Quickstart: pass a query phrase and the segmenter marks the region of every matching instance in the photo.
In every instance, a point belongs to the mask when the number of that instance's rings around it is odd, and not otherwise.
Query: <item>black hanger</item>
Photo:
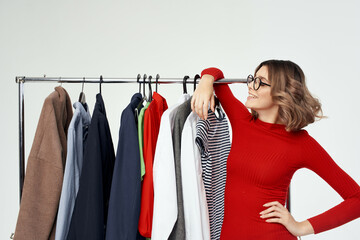
[[[194,78],[194,92],[196,89],[196,83],[197,79],[201,78],[199,74],[196,74]]]
[[[144,100],[146,99],[143,96],[137,107],[134,109],[135,113],[135,120],[137,124],[138,121],[138,116]],[[139,73],[137,76],[137,81],[139,84],[139,92],[141,95],[141,84],[140,80],[141,76]]]
[[[146,74],[144,74],[143,85],[143,92],[142,96],[143,96],[141,100],[134,110],[135,114],[135,121],[137,125],[138,122],[139,114],[142,107],[143,107],[143,103],[146,99],[145,92],[145,84]],[[141,84],[140,80],[141,76],[142,75],[138,74],[136,80],[139,84],[139,93],[141,93]]]
[[[187,94],[187,88],[186,84],[187,80],[189,77],[190,76],[184,76],[183,81],[183,93],[186,94]]]
[[[78,102],[80,102],[83,106],[86,111],[87,111],[87,107],[85,93],[83,91],[84,89],[85,77],[83,77],[82,88],[81,93],[80,93]]]
[[[159,81],[160,76],[158,73],[156,76],[156,91],[158,94],[158,87],[157,89],[158,83],[158,79]]]
[[[139,73],[137,76],[137,81],[139,84],[139,93],[141,93],[141,82],[139,81],[141,77],[141,76]]]
[[[153,101],[152,100],[152,92],[151,81],[152,77],[150,74],[149,79],[149,83],[148,81],[149,85],[148,83],[149,89],[149,96],[147,100],[149,102]]]
[[[143,98],[146,99],[147,99],[145,92],[145,85],[147,76],[145,73],[143,76]]]
[[[100,75],[99,89],[100,95],[102,92],[101,90],[103,79],[102,75]]]
[[[146,99],[145,90],[145,81],[147,77],[146,74],[144,74],[143,79],[143,96],[137,107],[134,109],[135,113],[135,119],[137,124],[138,118],[138,116],[142,107],[143,107],[143,102],[148,99]],[[140,85],[139,86],[139,94],[141,91],[141,84],[140,80],[141,76],[142,75],[138,74],[137,78],[137,82],[138,81]]]

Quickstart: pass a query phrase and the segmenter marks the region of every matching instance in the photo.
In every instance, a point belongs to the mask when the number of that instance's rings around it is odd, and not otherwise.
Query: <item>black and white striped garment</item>
[[[228,123],[225,116],[223,119],[217,119],[214,113],[209,109],[207,120],[199,120],[197,124],[197,130],[196,143],[201,153],[202,171],[203,182],[204,182],[209,213],[210,230],[211,240],[219,240],[224,216],[224,197],[226,177],[226,168],[227,160],[231,147]]]

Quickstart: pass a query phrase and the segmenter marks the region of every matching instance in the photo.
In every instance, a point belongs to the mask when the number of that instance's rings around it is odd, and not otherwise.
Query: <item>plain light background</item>
[[[86,0],[70,1],[40,0],[36,1],[14,0],[10,1],[0,0],[0,58],[1,100],[2,104],[0,150],[1,157],[0,176],[1,197],[0,202],[0,239],[8,239],[15,228],[19,208],[18,91],[15,76],[87,77],[136,77],[138,73],[156,76],[181,78],[185,75],[193,76],[205,68],[214,66],[220,68],[228,78],[246,78],[262,60],[273,59],[291,60],[300,65],[306,74],[309,91],[321,101],[324,113],[329,118],[318,121],[305,128],[325,149],[332,157],[356,182],[360,184],[360,135],[359,112],[360,17],[358,13],[360,3],[356,1],[270,1],[264,0],[248,1],[175,1],[171,0],[105,1]],[[310,170],[302,169],[295,174],[291,184],[292,214],[296,220],[301,221],[323,212],[341,202],[342,198],[324,181]],[[29,153],[44,99],[52,92],[57,83],[25,83],[25,154],[26,160]],[[131,97],[138,89],[137,84],[103,84],[102,91],[116,151],[121,112],[129,102]],[[324,239],[328,240],[349,239],[359,239],[360,220],[358,219],[340,227],[317,235],[306,236],[302,239]],[[182,93],[182,85],[160,85],[159,91],[167,100],[170,107]],[[92,113],[98,84],[85,84],[85,93]],[[243,83],[230,86],[236,96],[245,103],[248,89]],[[62,84],[75,102],[81,90],[81,84]],[[192,94],[192,85],[187,87]]]

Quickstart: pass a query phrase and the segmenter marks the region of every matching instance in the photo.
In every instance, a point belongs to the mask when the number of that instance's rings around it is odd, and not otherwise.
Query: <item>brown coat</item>
[[[34,141],[28,159],[20,209],[18,216],[14,240],[41,240],[54,239],[57,213],[61,191],[67,151],[67,140],[66,140],[68,128],[73,114],[71,102],[70,98],[65,89],[61,87],[56,87],[54,91],[45,99],[35,135]]]

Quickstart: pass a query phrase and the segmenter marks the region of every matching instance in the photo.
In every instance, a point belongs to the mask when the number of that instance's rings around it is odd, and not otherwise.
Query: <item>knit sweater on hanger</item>
[[[268,208],[262,205],[273,201],[278,201],[284,205],[286,200],[288,188],[293,175],[299,168],[307,168],[313,171],[326,181],[345,200],[339,204],[325,212],[308,219],[316,234],[334,228],[360,217],[360,187],[349,175],[340,168],[320,144],[303,129],[292,132],[287,132],[284,125],[264,122],[259,119],[252,119],[251,114],[241,101],[235,98],[227,84],[214,84],[214,90],[224,109],[231,123],[233,134],[232,146],[227,163],[227,177],[225,191],[225,209],[223,225],[220,239],[273,240],[283,239],[281,240],[296,239],[281,223],[269,223],[260,217],[260,212]],[[224,78],[222,71],[216,68],[208,68],[202,71],[201,76],[208,74],[214,76],[215,80]]]

